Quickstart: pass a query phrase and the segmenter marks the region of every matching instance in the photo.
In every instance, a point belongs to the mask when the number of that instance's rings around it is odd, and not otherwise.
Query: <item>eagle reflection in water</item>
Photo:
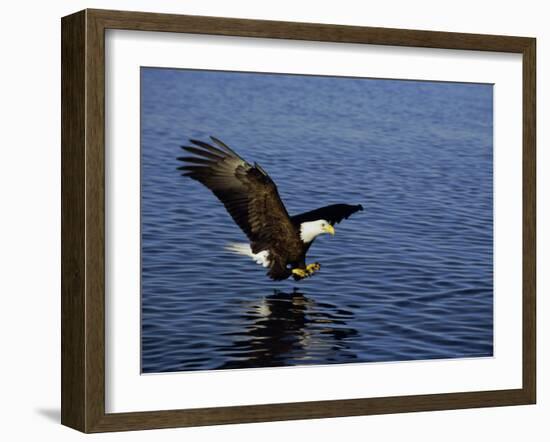
[[[227,361],[218,369],[225,369],[298,365],[356,362],[356,356],[347,345],[346,340],[357,335],[357,331],[346,324],[354,317],[352,312],[340,309],[329,303],[318,303],[295,289],[290,293],[276,291],[272,294],[253,304],[249,304],[243,316],[245,323],[244,331],[231,334],[235,339],[234,343],[224,350]]]

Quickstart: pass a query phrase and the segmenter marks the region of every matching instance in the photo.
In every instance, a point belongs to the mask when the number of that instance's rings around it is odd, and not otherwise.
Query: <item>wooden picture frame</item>
[[[62,18],[62,342],[62,424],[86,432],[98,432],[347,416],[528,404],[536,403],[536,312],[535,303],[536,281],[536,160],[535,143],[536,123],[535,70],[536,42],[534,38],[299,23],[100,10],[86,10]],[[105,413],[105,100],[105,29],[152,31],[297,40],[517,53],[522,55],[523,77],[523,224],[523,386],[517,389],[289,403],[122,413]]]

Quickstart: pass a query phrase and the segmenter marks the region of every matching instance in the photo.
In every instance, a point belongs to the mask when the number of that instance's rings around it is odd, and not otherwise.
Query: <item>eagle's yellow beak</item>
[[[328,223],[324,230],[326,231],[324,232],[331,234],[333,237],[335,234],[335,230],[333,226],[329,224]]]

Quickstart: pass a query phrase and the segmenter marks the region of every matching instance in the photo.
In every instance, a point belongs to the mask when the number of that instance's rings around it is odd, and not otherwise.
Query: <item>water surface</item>
[[[141,68],[142,255],[142,372],[147,373],[175,371],[492,356],[493,350],[493,278],[492,85],[194,71]],[[188,138],[206,139],[211,134],[223,140],[247,160],[259,162],[277,184],[284,203],[291,214],[338,202],[363,205],[365,210],[336,226],[336,237],[319,237],[308,253],[308,261],[320,261],[323,269],[309,280],[275,282],[268,279],[263,268],[224,249],[225,243],[247,240],[219,202],[204,186],[179,174],[177,158]]]

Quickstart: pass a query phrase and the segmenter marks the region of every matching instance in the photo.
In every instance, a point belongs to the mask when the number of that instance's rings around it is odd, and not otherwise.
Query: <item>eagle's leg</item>
[[[297,267],[292,269],[292,274],[295,280],[298,280],[306,278],[312,276],[315,272],[319,271],[321,266],[318,262],[316,262],[303,267]]]
[[[292,270],[292,274],[295,280],[300,280],[306,278],[308,275],[306,269],[298,268],[293,268]]]

